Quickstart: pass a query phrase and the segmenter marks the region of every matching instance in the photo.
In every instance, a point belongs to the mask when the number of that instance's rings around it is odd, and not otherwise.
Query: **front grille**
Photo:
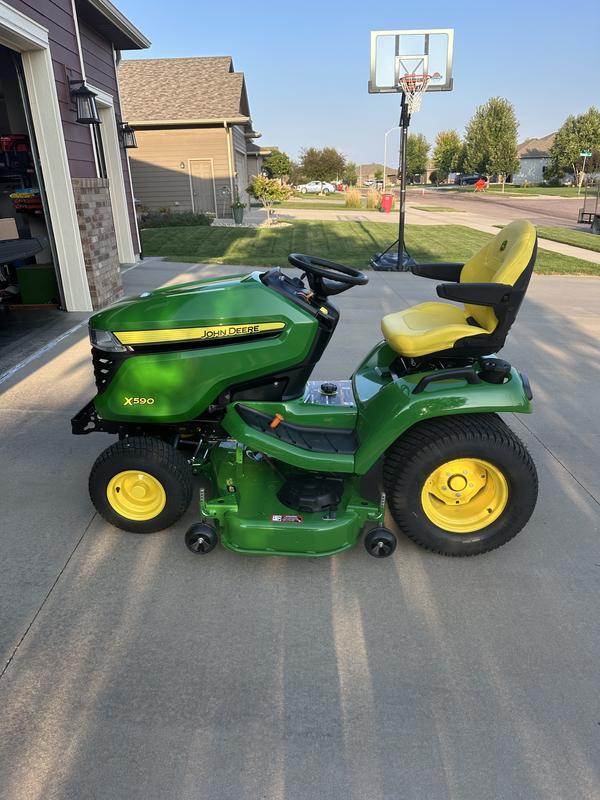
[[[92,359],[95,381],[98,394],[101,394],[108,386],[114,377],[123,359],[115,358],[114,354],[110,354],[92,347]]]

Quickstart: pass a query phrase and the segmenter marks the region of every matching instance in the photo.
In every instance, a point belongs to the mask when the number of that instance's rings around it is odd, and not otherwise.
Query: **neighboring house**
[[[540,139],[532,138],[528,139],[518,146],[517,152],[519,157],[520,165],[518,172],[514,173],[512,177],[512,183],[515,185],[523,185],[524,183],[537,184],[544,182],[544,174],[550,160],[550,149],[554,141],[556,133],[552,133]]]
[[[278,148],[272,147],[260,146],[250,140],[247,145],[247,168],[249,181],[251,182],[253,177],[261,174],[264,162],[267,157]]]
[[[242,200],[247,201],[246,189],[249,179],[247,152],[248,141],[257,136],[253,131],[244,77],[243,73],[235,72],[231,56],[122,61],[119,72],[123,106],[129,122],[136,130],[138,148],[131,156],[132,176],[136,203],[150,209],[166,208],[172,211],[210,212],[220,218],[231,216],[231,202],[238,190]]]
[[[37,256],[39,275],[50,273],[59,305],[67,311],[86,311],[106,305],[122,294],[119,264],[138,260],[139,246],[126,150],[123,145],[122,119],[116,73],[121,50],[148,48],[150,43],[109,0],[0,0],[0,215],[4,224],[3,239],[43,239],[47,246]],[[78,120],[72,91],[83,83],[94,92],[101,124],[85,124]]]
[[[364,186],[365,182],[375,180],[375,172],[381,180],[383,176],[383,165],[379,163],[359,164],[358,171],[359,178],[358,181],[358,186]],[[394,166],[389,164],[386,167],[386,182],[394,182],[397,180],[398,172],[398,165]]]

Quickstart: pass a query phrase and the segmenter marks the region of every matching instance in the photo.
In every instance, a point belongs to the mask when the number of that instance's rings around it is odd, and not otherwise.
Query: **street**
[[[487,217],[503,224],[518,218],[528,218],[535,226],[565,226],[587,232],[587,227],[577,224],[578,209],[583,206],[583,197],[524,196],[520,197],[510,195],[510,186],[507,184],[505,196],[497,192],[458,192],[442,190],[420,189],[414,186],[407,192],[407,201],[409,205],[420,205],[450,207],[460,211]]]
[[[600,774],[598,751],[598,579],[600,567],[599,387],[600,283],[596,278],[535,277],[502,355],[532,378],[534,414],[506,419],[530,449],[540,474],[539,505],[526,529],[504,548],[484,556],[454,561],[423,551],[401,536],[394,557],[381,561],[369,557],[361,545],[333,559],[244,557],[219,548],[206,557],[192,555],[184,546],[183,532],[197,517],[196,503],[173,529],[145,537],[114,530],[95,514],[87,494],[87,477],[94,459],[114,438],[101,434],[72,437],[69,420],[95,393],[85,325],[0,385],[2,582],[0,588],[0,770],[1,800],[258,800],[488,800],[595,800]],[[378,338],[381,314],[435,297],[435,284],[405,274],[369,273],[370,283],[340,297],[341,323],[313,378],[346,377]],[[160,285],[241,271],[231,267],[174,264],[152,260],[124,274],[127,295]],[[456,203],[488,202],[488,198],[460,196]],[[566,214],[561,200],[552,214]]]

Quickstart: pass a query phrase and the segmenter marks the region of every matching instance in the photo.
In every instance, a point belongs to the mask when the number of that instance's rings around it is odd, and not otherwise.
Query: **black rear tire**
[[[101,453],[94,464],[89,477],[90,497],[97,511],[106,521],[119,528],[133,533],[152,533],[166,528],[175,523],[187,511],[193,495],[193,477],[190,465],[183,454],[164,441],[150,437],[131,437],[116,442]],[[142,473],[157,495],[155,505],[150,504],[143,496],[137,508],[135,495],[129,498],[129,503],[123,504],[124,485],[122,495],[117,494],[121,489],[118,476],[124,473],[131,474],[135,484],[135,471]],[[133,486],[136,492],[145,491]],[[132,517],[126,515],[132,513]]]
[[[516,535],[527,523],[535,507],[538,489],[537,473],[531,457],[522,442],[496,414],[466,414],[433,419],[416,424],[397,440],[387,451],[384,463],[384,485],[390,510],[399,528],[410,538],[422,547],[447,556],[470,556],[487,552],[502,546]],[[490,523],[484,522],[478,529],[462,532],[448,530],[435,523],[425,509],[422,494],[432,473],[446,464],[458,459],[474,459],[490,465],[504,477],[507,489],[507,500],[499,516]]]

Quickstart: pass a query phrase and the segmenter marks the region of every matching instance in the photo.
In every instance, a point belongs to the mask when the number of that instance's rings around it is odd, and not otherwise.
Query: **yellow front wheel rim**
[[[421,503],[426,516],[433,524],[446,531],[463,534],[476,532],[487,527],[500,517],[508,502],[508,483],[501,470],[487,461],[463,458],[450,461],[443,464],[430,473],[424,483],[421,494]]]
[[[107,498],[110,505],[119,515],[130,520],[143,521],[152,519],[159,515],[166,505],[166,495],[163,485],[153,476],[143,471],[137,470],[126,470],[115,475],[110,481],[107,487]]]

